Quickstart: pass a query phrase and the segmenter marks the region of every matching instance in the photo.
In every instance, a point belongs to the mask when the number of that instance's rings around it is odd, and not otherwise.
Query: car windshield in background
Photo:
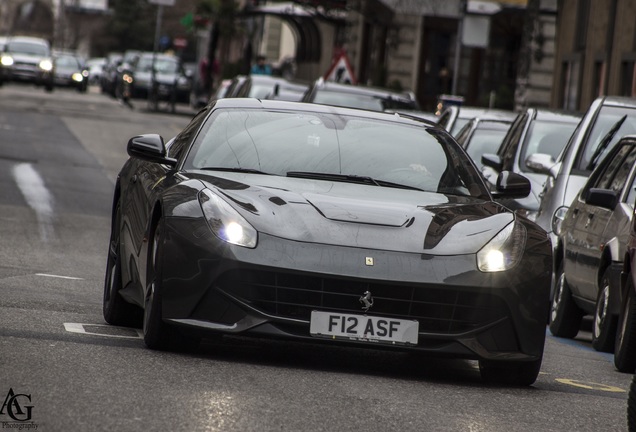
[[[461,130],[465,125],[469,123],[471,119],[469,118],[457,118],[450,132],[453,136],[456,136]]]
[[[34,43],[25,42],[19,41],[12,41],[7,46],[7,51],[13,53],[20,53],[33,55],[43,57],[47,56],[49,54],[47,49],[45,45]]]
[[[520,156],[519,161],[525,161],[530,154],[541,153],[551,155],[556,161],[575,129],[577,125],[576,123],[564,123],[549,121],[543,121],[537,120],[531,123],[530,128],[526,136]],[[522,172],[534,172],[526,167],[525,162],[520,163]]]
[[[350,116],[316,113],[222,110],[213,114],[194,144],[185,165],[185,169],[212,169],[252,171],[281,176],[306,174],[308,178],[317,178],[311,174],[320,174],[321,178],[337,181],[359,181],[369,184],[410,188],[443,193],[488,198],[488,193],[479,173],[474,169],[461,149],[446,133],[422,126]]]
[[[624,135],[636,133],[636,109],[625,107],[604,106],[599,111],[598,116],[585,145],[585,147],[576,162],[575,169],[582,171],[588,172],[592,170],[598,161],[602,160],[620,139]],[[601,142],[610,131],[624,116],[626,116],[619,128],[615,131],[612,137],[599,152],[599,146]]]
[[[407,109],[411,110],[419,108],[414,101],[384,98],[372,95],[359,94],[339,92],[321,90],[317,92],[313,103],[337,106],[355,108],[376,111]]]
[[[478,128],[473,133],[468,143],[467,152],[476,163],[480,164],[481,156],[487,153],[496,154],[507,131],[504,129],[498,129]]]
[[[155,61],[155,69],[157,73],[173,74],[178,72],[179,67],[178,62],[172,59],[158,58]],[[148,72],[152,72],[152,67],[153,61],[152,57],[144,57],[139,60],[137,67],[138,71]]]
[[[56,66],[59,67],[75,68],[79,68],[79,64],[76,58],[71,56],[59,56],[56,60]]]

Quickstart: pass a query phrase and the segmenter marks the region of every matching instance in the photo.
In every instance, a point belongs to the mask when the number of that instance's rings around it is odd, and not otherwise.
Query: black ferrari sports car
[[[225,335],[264,337],[403,350],[478,360],[483,379],[515,385],[530,385],[536,380],[542,361],[548,311],[552,254],[547,234],[530,220],[518,216],[493,200],[498,197],[519,197],[529,194],[531,184],[521,175],[503,171],[492,194],[467,154],[445,130],[431,122],[408,116],[294,102],[235,98],[215,100],[199,112],[182,132],[166,143],[158,134],[136,136],[127,143],[130,157],[119,174],[115,188],[103,307],[105,320],[112,325],[142,326],[145,344],[154,350],[195,346],[203,337]]]

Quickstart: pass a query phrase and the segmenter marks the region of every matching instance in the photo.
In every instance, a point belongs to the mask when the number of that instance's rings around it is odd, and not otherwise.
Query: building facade
[[[600,95],[616,95],[636,97],[636,27],[633,20],[636,15],[636,0],[560,0],[559,5],[556,58],[554,72],[554,85],[551,102],[554,107],[581,111],[585,111],[592,101]]]

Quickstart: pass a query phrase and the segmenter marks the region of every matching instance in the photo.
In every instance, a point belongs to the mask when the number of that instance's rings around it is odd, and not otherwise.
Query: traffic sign
[[[341,83],[352,84],[356,85],[356,78],[347,56],[344,52],[338,58],[332,65],[324,77],[325,81],[331,81]]]

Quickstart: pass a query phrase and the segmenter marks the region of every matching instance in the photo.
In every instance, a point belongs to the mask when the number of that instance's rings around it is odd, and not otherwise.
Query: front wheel
[[[520,362],[497,361],[479,360],[479,367],[482,379],[489,383],[500,384],[510,386],[528,386],[533,384],[536,380],[539,374],[542,362],[542,358],[534,361]]]
[[[636,369],[636,301],[631,272],[628,276],[628,285],[625,300],[624,298],[618,321],[618,328],[616,333],[614,357],[614,362],[615,366],[620,372],[633,373]]]
[[[141,323],[141,319],[140,308],[132,304],[125,301],[120,294],[122,287],[120,233],[121,208],[118,203],[111,231],[105,276],[103,302],[103,316],[106,322],[112,325],[134,327],[139,327]]]
[[[604,274],[601,283],[596,304],[593,323],[592,340],[592,347],[598,351],[605,352],[613,352],[616,335],[617,319],[609,310],[610,300],[610,272],[608,268]]]
[[[145,299],[143,319],[143,332],[144,342],[148,348],[162,350],[168,350],[172,349],[187,350],[196,348],[199,343],[199,339],[194,337],[187,337],[179,333],[177,329],[167,324],[163,321],[161,287],[161,259],[163,252],[162,246],[163,236],[163,220],[159,219],[154,229],[152,245],[149,254],[147,276],[148,285]]]
[[[554,295],[551,304],[549,328],[551,332],[554,336],[568,338],[574,338],[579,332],[582,319],[583,313],[574,302],[570,289],[565,278],[563,264],[561,264],[555,277],[556,283]]]

